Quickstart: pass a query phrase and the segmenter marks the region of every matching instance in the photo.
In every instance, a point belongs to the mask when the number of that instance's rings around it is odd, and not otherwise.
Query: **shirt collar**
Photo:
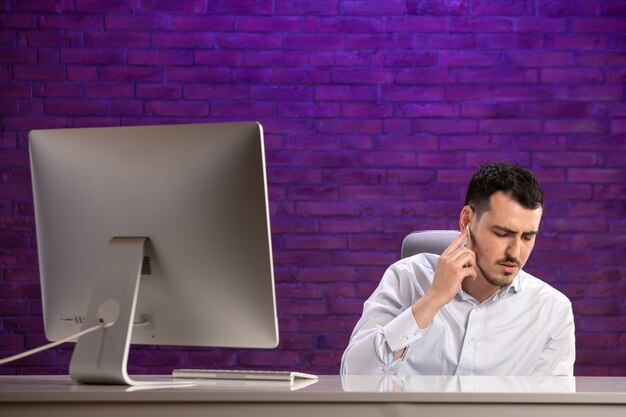
[[[515,277],[511,283],[508,287],[510,289],[517,293],[521,290],[521,277],[523,273],[524,272],[520,270],[520,271]]]
[[[504,297],[508,295],[512,292],[517,294],[521,289],[520,280],[521,270],[515,277],[509,285],[500,289],[500,290],[496,292],[492,298],[492,301],[495,301]]]
[[[521,278],[523,271],[519,270],[521,271],[517,274],[509,285],[500,289],[491,297],[491,301],[495,301],[505,296],[511,292],[518,293],[522,288],[521,282]],[[460,287],[457,294],[463,300],[474,300],[474,298],[468,294]]]

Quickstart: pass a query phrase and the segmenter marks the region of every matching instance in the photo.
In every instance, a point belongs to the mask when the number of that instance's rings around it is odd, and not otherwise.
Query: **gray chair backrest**
[[[450,244],[453,240],[457,238],[460,232],[452,230],[431,230],[427,231],[419,231],[413,232],[406,236],[403,241],[401,251],[401,257],[404,258],[421,253],[430,253],[440,255]]]

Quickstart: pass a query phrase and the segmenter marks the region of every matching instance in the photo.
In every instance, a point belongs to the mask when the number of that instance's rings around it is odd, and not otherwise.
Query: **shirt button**
[[[407,335],[403,335],[402,337],[405,341],[406,339],[407,341],[408,337]]]
[[[468,341],[468,345],[472,346],[474,343],[473,339],[469,339]]]

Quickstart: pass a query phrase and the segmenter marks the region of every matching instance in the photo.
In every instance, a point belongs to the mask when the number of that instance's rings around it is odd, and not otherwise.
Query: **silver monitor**
[[[256,122],[38,130],[30,132],[29,140],[45,330],[48,340],[58,340],[100,322],[116,324],[78,339],[69,373],[76,382],[136,384],[126,373],[129,343],[176,345],[271,348],[278,344],[278,335],[262,127]]]

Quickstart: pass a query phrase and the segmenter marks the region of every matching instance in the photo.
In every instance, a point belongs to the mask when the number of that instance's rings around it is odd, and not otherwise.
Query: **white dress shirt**
[[[420,329],[414,319],[410,308],[431,285],[438,256],[430,254],[419,254],[396,262],[386,271],[378,287],[365,303],[363,314],[356,326],[342,359],[341,374],[450,375],[559,375],[572,376],[575,357],[575,342],[573,314],[571,304],[567,297],[546,283],[523,271],[516,276],[510,285],[501,289],[487,300],[481,303],[460,289],[453,299],[436,314],[428,328]],[[394,360],[394,354],[406,347],[401,359]]]

